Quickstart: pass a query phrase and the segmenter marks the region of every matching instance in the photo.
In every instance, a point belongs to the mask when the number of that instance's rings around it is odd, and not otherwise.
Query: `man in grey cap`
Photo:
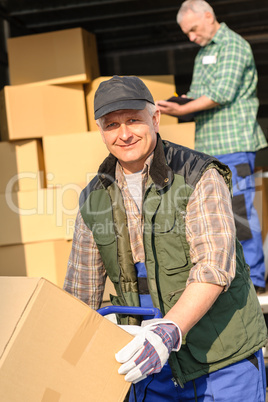
[[[266,324],[245,262],[241,244],[237,241],[231,202],[231,176],[229,168],[215,158],[163,140],[159,134],[159,113],[156,109],[151,93],[140,78],[115,76],[109,80],[102,82],[96,92],[94,104],[96,120],[102,137],[110,153],[100,166],[96,176],[81,193],[73,241],[64,288],[96,310],[101,306],[107,274],[113,283],[117,295],[110,295],[112,304],[124,306],[158,307],[164,318],[152,320],[143,320],[137,334],[132,341],[116,354],[117,361],[121,363],[119,374],[125,375],[125,380],[133,383],[129,401],[176,401],[180,400],[225,401],[265,401],[265,369],[261,350],[266,340]],[[118,317],[119,324],[140,324],[140,320],[136,316]]]

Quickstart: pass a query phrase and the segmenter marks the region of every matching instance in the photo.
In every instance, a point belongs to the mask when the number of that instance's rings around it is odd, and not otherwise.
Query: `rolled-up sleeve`
[[[236,267],[236,232],[232,208],[230,193],[223,178],[216,170],[212,168],[205,172],[200,180],[191,196],[187,206],[186,217],[186,237],[190,247],[190,257],[193,264],[187,283],[187,285],[194,282],[199,283],[209,283],[223,286],[225,291],[228,289],[235,275]]]
[[[78,212],[76,219],[72,247],[68,263],[67,272],[64,284],[64,289],[71,294],[86,303],[93,309],[95,310],[99,308],[102,302],[102,301],[106,278],[106,274],[100,254],[95,242],[91,231],[87,227],[84,222],[80,212]]]

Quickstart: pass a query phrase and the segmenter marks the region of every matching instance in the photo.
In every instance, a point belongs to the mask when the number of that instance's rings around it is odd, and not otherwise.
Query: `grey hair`
[[[148,112],[151,117],[153,117],[154,113],[155,115],[156,109],[156,105],[149,102],[147,102],[146,105],[145,110],[146,108]]]
[[[148,113],[152,118],[156,111],[157,110],[155,104],[149,103],[151,102],[146,102],[146,106],[145,109],[147,109]],[[100,117],[100,118],[96,120],[96,124],[101,127],[102,127],[102,123],[105,116],[104,116]]]
[[[204,0],[187,0],[182,3],[182,4],[177,14],[177,23],[180,25],[184,16],[189,10],[195,13],[196,14],[203,14],[206,12],[210,12],[214,18],[215,19],[216,19],[214,11],[210,4],[208,3]]]

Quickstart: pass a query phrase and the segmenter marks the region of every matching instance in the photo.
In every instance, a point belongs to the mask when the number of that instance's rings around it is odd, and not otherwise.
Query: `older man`
[[[258,100],[256,96],[257,76],[254,60],[250,46],[243,38],[228,28],[225,23],[219,24],[210,5],[205,0],[187,0],[182,4],[177,16],[177,20],[183,32],[188,36],[190,40],[201,47],[196,57],[192,82],[187,97],[195,100],[181,106],[173,102],[157,101],[158,109],[163,113],[179,116],[190,113],[195,113],[196,129],[195,145],[196,149],[216,157],[230,168],[233,174],[233,206],[238,238],[243,246],[245,257],[251,269],[251,278],[258,292],[265,291],[265,270],[261,231],[258,216],[253,204],[255,192],[254,171],[256,151],[267,146],[267,141],[256,119],[258,107]]]
[[[116,359],[122,364],[118,372],[125,375],[126,381],[134,382],[129,401],[165,401],[194,400],[200,397],[205,401],[238,400],[265,401],[265,372],[261,349],[266,339],[266,326],[243,254],[242,247],[236,239],[230,192],[230,169],[215,158],[162,140],[159,134],[159,113],[156,109],[151,93],[139,77],[115,77],[101,83],[95,94],[95,116],[102,138],[111,154],[101,164],[97,175],[82,192],[73,241],[64,288],[94,309],[98,309],[101,305],[106,275],[113,283],[117,294],[110,297],[113,304],[124,306],[154,306],[160,309],[164,318],[151,322],[143,321],[138,335],[124,348],[116,354]],[[139,324],[138,319],[127,317],[120,321],[124,324]]]

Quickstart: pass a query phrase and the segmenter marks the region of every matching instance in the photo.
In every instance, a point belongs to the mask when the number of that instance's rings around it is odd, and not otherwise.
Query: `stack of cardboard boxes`
[[[81,190],[96,173],[99,165],[108,152],[98,133],[94,117],[93,103],[95,91],[100,82],[109,78],[100,76],[96,40],[94,35],[80,28],[12,38],[8,39],[8,53],[10,77],[10,85],[3,88],[0,93],[0,166],[1,170],[0,187],[0,212],[1,218],[0,241],[0,276],[43,276],[62,288],[70,251],[75,219],[78,208],[78,201]],[[162,116],[160,132],[164,138],[194,147],[194,123],[178,124],[176,117]],[[155,99],[168,99],[175,91],[174,76],[147,76],[141,77],[150,89]]]
[[[12,402],[27,401],[32,402],[71,401],[123,401],[130,385],[117,372],[119,365],[113,356],[133,337],[92,310],[88,306],[61,289],[65,277],[80,191],[95,174],[99,165],[108,152],[96,130],[93,114],[93,99],[95,90],[100,81],[108,77],[100,77],[95,36],[79,28],[67,30],[8,39],[10,85],[3,88],[0,94],[0,218],[1,222],[0,237],[0,399]],[[162,126],[168,140],[179,141],[180,132],[185,133],[183,142],[193,147],[194,130],[193,125],[180,125],[175,118],[166,116],[162,121]],[[155,99],[171,97],[175,90],[173,76],[159,77],[144,77]],[[112,286],[108,281],[104,298],[108,303],[109,293],[113,293]]]
[[[8,39],[8,51],[10,78],[11,85],[3,88],[0,94],[0,163],[1,169],[0,200],[1,206],[0,211],[2,224],[0,231],[0,275],[19,276],[43,276],[61,287],[63,283],[69,253],[71,248],[72,226],[76,215],[79,195],[76,188],[64,188],[60,182],[55,185],[53,181],[54,173],[45,163],[44,142],[47,137],[58,137],[73,133],[88,133],[88,124],[83,85],[99,75],[98,59],[95,36],[79,28],[68,30]],[[58,145],[58,154],[65,151]],[[71,154],[69,154],[69,165],[73,163]],[[51,159],[48,152],[45,159]]]

